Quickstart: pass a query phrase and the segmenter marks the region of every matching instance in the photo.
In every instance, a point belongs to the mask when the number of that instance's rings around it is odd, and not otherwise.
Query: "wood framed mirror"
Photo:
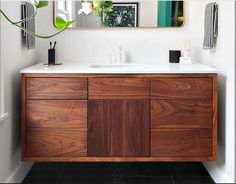
[[[57,0],[53,2],[54,22],[56,16],[60,16],[68,20],[76,20],[76,22],[68,28],[74,29],[89,28],[87,29],[100,28],[174,28],[183,27],[185,19],[185,2],[183,1],[165,0],[167,1],[159,0],[106,0],[108,1],[100,0]]]

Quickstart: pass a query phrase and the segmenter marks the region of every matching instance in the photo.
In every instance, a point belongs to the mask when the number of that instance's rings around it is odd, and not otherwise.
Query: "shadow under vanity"
[[[36,72],[30,73],[30,69],[22,72],[22,160],[27,161],[92,161],[113,162],[128,161],[209,161],[217,159],[217,76],[216,72],[208,73],[189,73],[149,73],[145,74],[139,73],[130,73],[119,74],[105,73],[101,74],[97,73],[50,73],[50,69],[45,73]]]

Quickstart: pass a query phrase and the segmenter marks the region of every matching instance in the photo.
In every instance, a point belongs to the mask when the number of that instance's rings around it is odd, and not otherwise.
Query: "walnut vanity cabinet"
[[[148,161],[210,161],[216,159],[217,145],[217,74],[211,74],[89,74],[22,74],[22,160],[27,161]]]

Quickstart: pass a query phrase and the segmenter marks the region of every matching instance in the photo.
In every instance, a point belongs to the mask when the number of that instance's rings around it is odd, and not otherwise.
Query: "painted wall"
[[[218,116],[219,120],[218,157],[217,162],[213,163],[209,163],[205,164],[211,174],[216,178],[218,182],[235,182],[235,156],[235,100],[235,20],[235,1],[228,1],[218,0],[219,6],[219,33],[218,37],[217,46],[213,51],[203,51],[203,63],[216,67],[219,71],[219,111]],[[210,1],[206,1],[203,4],[204,7]],[[202,8],[199,13],[203,14]]]
[[[4,106],[4,102],[3,104],[4,98],[4,87],[3,89],[4,82],[3,78],[4,76],[3,67],[3,63],[1,61],[1,46],[0,49],[0,116],[1,116],[5,113]],[[1,34],[1,29],[2,31],[1,22],[1,18],[0,21],[0,36]],[[1,1],[0,3],[0,10],[1,8]],[[1,35],[0,37],[0,44],[1,42]]]
[[[21,31],[17,28],[14,27],[7,22],[1,16],[1,41],[0,45],[1,51],[1,60],[4,64],[5,76],[5,88],[4,86],[5,94],[5,111],[9,113],[9,117],[5,121],[0,123],[0,183],[7,182],[20,182],[26,171],[30,168],[31,164],[24,164],[21,162],[20,147],[20,125],[21,121],[20,116],[21,108],[20,103],[21,96],[20,87],[21,84],[20,79],[20,75],[19,71],[24,68],[35,63],[35,56],[36,51],[28,51],[22,46],[21,37]],[[1,1],[1,8],[14,20],[18,20],[20,17],[20,5],[19,1]]]
[[[234,115],[235,109],[235,52],[235,31],[234,0],[217,0],[219,4],[219,32],[218,45],[214,51],[202,51],[204,27],[204,17],[205,5],[211,1],[206,0],[190,1],[186,1],[186,18],[185,27],[178,29],[137,29],[87,30],[68,30],[50,41],[57,40],[58,44],[57,52],[60,63],[69,61],[93,63],[108,62],[108,54],[113,53],[118,45],[122,45],[127,52],[127,57],[129,62],[135,62],[152,63],[159,62],[164,63],[168,62],[168,50],[173,49],[179,49],[183,39],[192,39],[192,57],[194,61],[201,62],[211,65],[219,69],[219,145],[218,158],[217,162],[205,163],[206,167],[216,182],[231,182],[235,181],[235,119]],[[52,20],[47,18],[52,16],[52,4],[50,7],[39,13],[38,22],[38,30],[43,33],[56,31],[51,25]],[[47,61],[47,50],[49,40],[38,40],[38,59],[45,62]],[[49,26],[49,30],[44,28]]]
[[[47,62],[47,50],[49,46],[48,42],[51,41],[57,40],[57,51],[58,57],[61,62],[71,61],[82,62],[108,62],[108,55],[113,53],[114,55],[117,46],[122,45],[127,52],[128,61],[133,62],[140,62],[151,63],[160,62],[164,63],[168,61],[168,51],[171,49],[179,49],[181,45],[182,40],[187,39],[191,39],[193,43],[193,60],[201,62],[201,49],[200,45],[202,44],[201,35],[201,29],[200,25],[202,20],[199,18],[198,7],[200,3],[197,1],[187,1],[186,6],[187,15],[186,24],[183,28],[173,29],[166,28],[154,29],[94,29],[72,30],[68,30],[50,40],[38,40],[38,58],[42,61]],[[56,31],[52,25],[52,3],[49,7],[40,11],[37,17],[38,28],[38,32],[46,34],[52,33]]]

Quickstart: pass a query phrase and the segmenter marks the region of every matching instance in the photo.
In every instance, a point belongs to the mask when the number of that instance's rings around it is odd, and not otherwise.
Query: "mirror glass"
[[[179,27],[183,26],[185,17],[184,16],[184,1],[160,0],[118,0],[106,0],[108,1],[98,0],[58,0],[54,2],[54,21],[56,16],[60,16],[68,20],[77,20],[74,24],[69,27],[72,28],[92,28],[127,27],[133,28],[136,27],[148,28],[165,27]]]

